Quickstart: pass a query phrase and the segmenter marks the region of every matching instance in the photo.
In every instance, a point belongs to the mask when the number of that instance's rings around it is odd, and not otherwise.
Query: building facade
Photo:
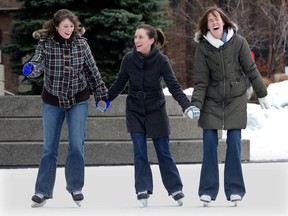
[[[166,8],[169,12],[170,25],[165,31],[167,39],[167,43],[163,51],[169,58],[177,78],[183,89],[193,86],[194,69],[194,55],[197,44],[193,41],[196,28],[197,21],[208,6],[219,5],[226,10],[230,10],[227,7],[227,0],[207,0],[203,1],[187,0],[170,0]],[[23,5],[16,0],[0,0],[0,44],[6,44],[10,42],[13,17],[12,16],[13,11],[17,10]],[[244,12],[238,16],[233,16],[232,19],[242,27],[242,32],[250,44],[253,44],[257,38],[251,38],[249,32],[252,29],[246,25],[245,22],[251,25],[268,27],[268,24],[262,18],[257,20],[257,14],[253,8],[248,7]],[[0,64],[3,64],[5,68],[5,89],[10,92],[15,93],[21,92],[24,88],[21,79],[23,77],[11,72],[11,65],[9,59],[9,55],[0,52]],[[267,76],[268,71],[269,69],[266,64],[266,61],[259,57],[259,52],[256,61],[258,67],[263,76]],[[265,54],[268,52],[269,46],[264,44],[257,50]],[[283,64],[288,66],[288,55],[286,49],[286,54],[284,57]],[[281,5],[281,2],[287,2],[287,0],[274,0],[273,4]],[[231,7],[240,2],[235,0],[236,1],[229,1]],[[244,4],[249,2],[248,0],[240,1]],[[279,71],[285,71],[282,66]],[[247,32],[243,31],[245,27]],[[255,29],[255,35],[257,33]]]
[[[0,44],[8,44],[10,41],[11,34],[12,30],[12,26],[11,26],[13,19],[12,13],[20,8],[22,4],[16,0],[0,0]],[[4,69],[4,84],[6,92],[7,93],[12,92],[10,93],[15,93],[19,91],[19,76],[13,73],[11,73],[11,69],[10,56],[1,52],[1,49],[0,51],[0,64],[2,64]]]

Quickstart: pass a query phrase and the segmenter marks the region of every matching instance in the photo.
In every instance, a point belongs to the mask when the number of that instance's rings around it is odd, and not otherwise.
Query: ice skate
[[[139,192],[137,195],[137,199],[142,202],[143,207],[147,207],[148,205],[148,201],[149,195],[147,191],[142,191],[144,192]]]
[[[207,195],[203,194],[205,195],[201,195],[200,198],[200,199],[203,203],[204,208],[205,207],[209,206],[208,205],[211,201],[211,196]]]
[[[84,200],[84,197],[81,191],[74,191],[76,192],[72,192],[71,194],[74,201],[77,205],[79,207],[81,207],[81,201]]]
[[[34,208],[41,207],[45,205],[46,204],[46,200],[49,198],[41,194],[35,194],[34,196],[33,194],[31,207]]]
[[[230,197],[230,201],[233,202],[235,207],[237,206],[237,202],[242,200],[242,197],[241,196],[236,194],[232,194]]]
[[[183,191],[179,191],[172,193],[172,196],[175,201],[177,201],[178,205],[181,206],[183,205],[183,201],[184,195],[182,192]]]

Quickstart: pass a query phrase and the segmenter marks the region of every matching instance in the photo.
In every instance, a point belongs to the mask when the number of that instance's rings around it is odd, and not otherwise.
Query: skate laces
[[[82,194],[82,192],[80,191],[79,191],[72,192],[72,195],[75,196],[75,195]]]
[[[144,199],[148,199],[149,197],[148,191],[141,191],[143,192],[138,192],[137,195],[137,199],[140,200]]]
[[[179,191],[174,192],[170,195],[172,195],[172,197],[174,197],[179,194],[183,192],[179,190]]]
[[[40,197],[38,198],[43,199],[45,195],[38,193],[36,193],[35,196]]]

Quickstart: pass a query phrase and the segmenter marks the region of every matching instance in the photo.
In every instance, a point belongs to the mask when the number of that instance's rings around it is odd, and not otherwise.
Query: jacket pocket
[[[232,81],[231,81],[229,86],[230,88],[230,98],[238,97],[239,96],[243,95],[246,91],[246,84],[244,79],[239,78],[239,79]]]

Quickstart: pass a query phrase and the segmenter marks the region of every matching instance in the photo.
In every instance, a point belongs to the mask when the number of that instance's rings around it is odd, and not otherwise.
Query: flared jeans
[[[42,101],[43,129],[44,135],[44,143],[42,157],[39,168],[35,188],[35,193],[39,193],[51,198],[53,197],[53,190],[55,182],[58,157],[58,152],[62,127],[65,117],[68,128],[68,154],[66,159],[65,168],[66,188],[68,192],[81,191],[84,184],[84,170],[85,166],[84,159],[84,141],[86,130],[86,123],[88,111],[88,100],[85,101],[80,102],[70,108],[62,108],[48,104]]]
[[[224,169],[224,187],[225,193],[227,200],[230,200],[230,196],[234,193],[243,197],[245,193],[245,188],[242,171],[241,160],[241,129],[232,129],[227,131],[227,138],[226,143],[227,145],[225,162]],[[214,201],[218,195],[219,187],[219,180],[218,157],[217,153],[218,141],[218,131],[209,129],[203,129],[203,158],[200,177],[200,182],[198,194],[199,196],[204,195],[209,195]]]
[[[134,152],[134,159],[135,187],[136,193],[137,193],[147,190],[151,195],[153,192],[153,182],[152,173],[150,165],[148,158],[147,147],[147,138],[145,133],[130,133],[133,142]],[[152,138],[152,139],[158,160],[162,181],[169,195],[177,191],[182,191],[183,185],[177,168],[174,160],[170,151],[169,142],[169,136],[158,138]]]

